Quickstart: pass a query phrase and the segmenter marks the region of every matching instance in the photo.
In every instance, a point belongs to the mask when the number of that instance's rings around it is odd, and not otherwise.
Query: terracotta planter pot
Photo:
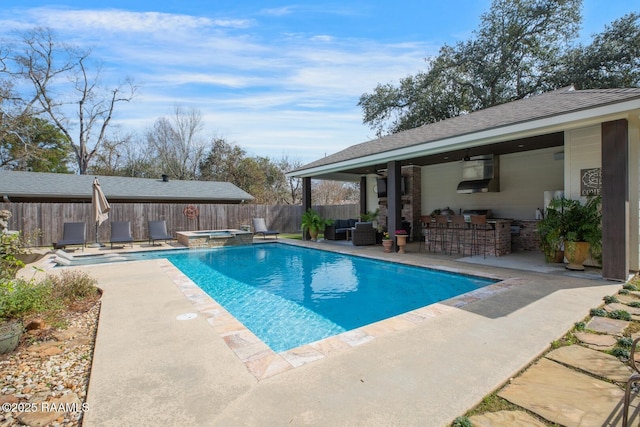
[[[398,253],[403,254],[405,253],[404,246],[405,248],[407,237],[407,235],[396,235],[397,242],[398,248]]]
[[[384,248],[384,252],[386,253],[390,253],[391,252],[391,248],[393,244],[392,240],[382,240],[382,244]]]
[[[574,270],[582,271],[585,269],[583,265],[589,254],[590,243],[586,242],[568,242],[568,241],[564,243],[565,249],[564,253],[569,263],[566,267],[567,269]]]

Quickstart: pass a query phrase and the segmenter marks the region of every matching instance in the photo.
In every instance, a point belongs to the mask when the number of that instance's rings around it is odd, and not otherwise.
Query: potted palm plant
[[[601,198],[597,196],[588,199],[584,204],[577,200],[561,198],[552,200],[545,212],[545,216],[537,225],[541,240],[541,247],[548,261],[558,261],[556,256],[564,247],[564,255],[570,263],[565,267],[572,270],[584,270],[583,264],[589,255],[600,262],[601,254],[602,230],[601,225]]]
[[[308,232],[310,236],[312,241],[317,241],[317,237],[319,233],[323,231],[326,226],[331,224],[334,222],[329,219],[323,219],[317,212],[312,209],[308,209],[302,216],[301,225],[303,232]]]
[[[573,270],[584,270],[583,264],[589,255],[600,262],[601,254],[602,233],[601,196],[589,198],[584,204],[577,200],[568,200],[567,206],[564,212],[564,224],[565,228],[563,234],[565,255],[569,263],[566,268]]]
[[[566,199],[562,198],[552,200],[546,209],[543,218],[537,224],[537,229],[540,239],[540,247],[545,256],[546,262],[553,263],[562,263],[564,258],[563,241],[563,233],[564,229],[563,222],[564,202]]]

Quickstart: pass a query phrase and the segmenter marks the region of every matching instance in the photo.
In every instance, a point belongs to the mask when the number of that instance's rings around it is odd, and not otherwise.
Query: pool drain
[[[191,320],[196,318],[198,314],[194,313],[183,313],[185,314],[181,314],[176,317],[177,320]]]

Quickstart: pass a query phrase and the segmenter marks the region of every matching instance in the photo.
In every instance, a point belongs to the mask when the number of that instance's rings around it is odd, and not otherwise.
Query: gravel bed
[[[2,407],[0,414],[0,427],[9,426],[33,426],[37,425],[60,426],[80,426],[83,412],[91,409],[85,404],[100,308],[99,300],[90,309],[80,312],[68,312],[65,318],[68,325],[67,329],[56,330],[46,328],[25,333],[17,350],[0,356],[0,403]]]

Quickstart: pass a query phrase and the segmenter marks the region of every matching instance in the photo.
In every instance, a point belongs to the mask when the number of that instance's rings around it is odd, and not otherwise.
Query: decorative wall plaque
[[[589,169],[581,169],[581,196],[596,196],[600,195],[601,191],[602,184],[601,175],[601,168],[593,168]]]

